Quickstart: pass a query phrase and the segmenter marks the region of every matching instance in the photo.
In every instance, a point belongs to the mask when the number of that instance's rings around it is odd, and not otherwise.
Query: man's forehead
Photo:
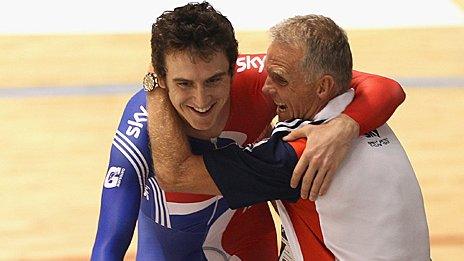
[[[280,67],[284,68],[288,70],[293,69],[298,62],[299,62],[302,57],[300,54],[301,50],[292,46],[288,44],[277,42],[272,42],[267,51],[266,62],[266,67],[270,69],[274,67]],[[277,68],[274,69],[277,70]]]
[[[166,76],[173,80],[203,81],[207,80],[212,77],[219,76],[227,75],[229,71],[229,68],[227,63],[219,61],[213,59],[212,61],[208,63],[203,61],[198,61],[194,63],[186,57],[180,57],[171,57],[170,59],[166,59]]]
[[[187,60],[191,63],[195,64],[200,63],[209,63],[216,59],[226,58],[227,60],[227,57],[224,52],[220,51],[212,51],[208,52],[204,51],[202,52],[197,50],[191,49],[186,49],[184,50],[176,50],[167,52],[165,55],[166,63],[169,59],[170,61],[179,60]]]

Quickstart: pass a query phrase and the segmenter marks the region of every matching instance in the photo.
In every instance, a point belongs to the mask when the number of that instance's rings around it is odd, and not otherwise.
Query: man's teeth
[[[192,108],[195,110],[201,113],[203,113],[209,110],[212,106],[212,105],[209,106],[204,108],[194,107]]]
[[[277,106],[278,107],[283,110],[284,109],[286,109],[286,105],[283,103],[275,103]]]

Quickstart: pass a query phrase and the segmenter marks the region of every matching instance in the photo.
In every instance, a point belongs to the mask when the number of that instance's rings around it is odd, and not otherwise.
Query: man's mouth
[[[213,108],[215,104],[215,103],[208,106],[204,107],[188,106],[191,110],[195,111],[195,112],[203,115],[206,114],[211,111],[212,107]]]
[[[275,103],[277,106],[277,113],[281,113],[285,111],[287,109],[287,105],[283,103],[281,103],[275,102]]]

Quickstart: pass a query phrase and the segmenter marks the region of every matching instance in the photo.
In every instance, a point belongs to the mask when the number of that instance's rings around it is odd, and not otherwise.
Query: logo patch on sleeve
[[[112,188],[119,187],[125,171],[125,169],[121,167],[110,167],[105,178],[104,187],[107,188]]]

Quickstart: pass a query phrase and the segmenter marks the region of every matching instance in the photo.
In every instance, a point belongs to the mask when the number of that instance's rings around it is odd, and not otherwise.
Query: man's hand
[[[309,192],[309,199],[314,201],[319,196],[325,194],[337,169],[346,156],[351,144],[352,140],[358,136],[359,132],[359,124],[344,113],[337,117],[325,124],[321,125],[308,125],[292,132],[283,138],[284,141],[292,141],[297,139],[307,137],[307,142],[306,147],[295,168],[291,180],[291,187],[296,188],[302,178],[301,198],[306,199]]]

